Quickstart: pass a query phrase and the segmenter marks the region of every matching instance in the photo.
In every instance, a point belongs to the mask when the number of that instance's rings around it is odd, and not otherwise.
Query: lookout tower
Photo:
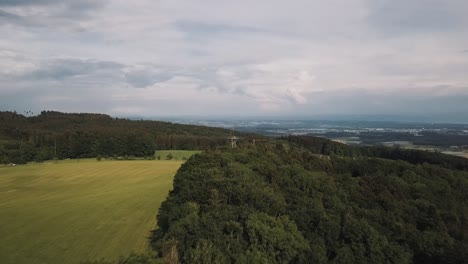
[[[240,138],[234,135],[234,128],[231,128],[231,134],[229,138],[228,136],[228,140],[229,140],[231,144],[231,148],[236,148],[237,146],[237,142]]]
[[[237,141],[239,138],[233,135],[234,136],[229,137],[228,139],[229,139],[231,143],[231,147],[233,148],[237,147]]]

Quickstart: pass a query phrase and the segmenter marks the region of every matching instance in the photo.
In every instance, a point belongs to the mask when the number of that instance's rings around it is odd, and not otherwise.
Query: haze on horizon
[[[462,115],[468,123],[468,0],[302,0],[290,1],[268,0],[249,1],[191,0],[130,1],[118,0],[97,1],[89,0],[0,0],[0,110],[36,111],[49,109],[70,112],[99,112],[123,116],[225,115],[233,116],[384,115],[400,116],[443,115]]]

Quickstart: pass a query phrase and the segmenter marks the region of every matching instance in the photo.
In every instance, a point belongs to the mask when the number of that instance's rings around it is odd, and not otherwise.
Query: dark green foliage
[[[235,149],[212,150],[192,157],[181,167],[174,180],[174,188],[158,213],[158,230],[152,235],[152,244],[161,257],[165,256],[169,244],[177,252],[176,256],[183,263],[462,263],[467,260],[468,212],[468,172],[453,169],[454,164],[449,158],[447,163],[433,164],[401,161],[406,158],[384,159],[365,156],[365,152],[320,139],[314,139],[314,143],[290,145],[281,141],[254,146],[246,146]]]
[[[39,116],[27,117],[11,112],[0,112],[0,163],[23,163],[31,161],[39,161],[50,160],[54,158],[62,159],[69,158],[88,158],[100,155],[104,158],[111,157],[149,157],[154,155],[155,149],[202,150],[226,144],[226,138],[230,135],[230,131],[218,128],[175,124],[167,122],[120,119],[100,114],[70,114],[48,111],[43,111]]]
[[[82,262],[82,264],[160,264],[164,263],[161,259],[153,258],[155,257],[143,254],[130,254],[130,255],[126,257],[122,257],[119,261],[115,262],[112,262],[104,260],[88,261]]]

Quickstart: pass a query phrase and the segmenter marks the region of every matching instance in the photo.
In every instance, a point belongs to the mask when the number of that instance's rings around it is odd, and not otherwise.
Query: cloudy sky
[[[419,115],[468,113],[468,0],[281,0],[183,0],[0,0],[0,110],[35,111],[50,109],[71,112],[100,112],[121,116],[136,115],[145,116],[190,115],[270,116],[288,115],[363,114]]]

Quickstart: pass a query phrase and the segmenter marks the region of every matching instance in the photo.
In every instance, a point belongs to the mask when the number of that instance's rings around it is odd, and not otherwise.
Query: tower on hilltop
[[[231,143],[231,147],[234,148],[238,147],[237,146],[237,142],[239,139],[240,138],[234,135],[234,131],[232,128],[231,132],[231,136],[227,139],[229,139]]]

